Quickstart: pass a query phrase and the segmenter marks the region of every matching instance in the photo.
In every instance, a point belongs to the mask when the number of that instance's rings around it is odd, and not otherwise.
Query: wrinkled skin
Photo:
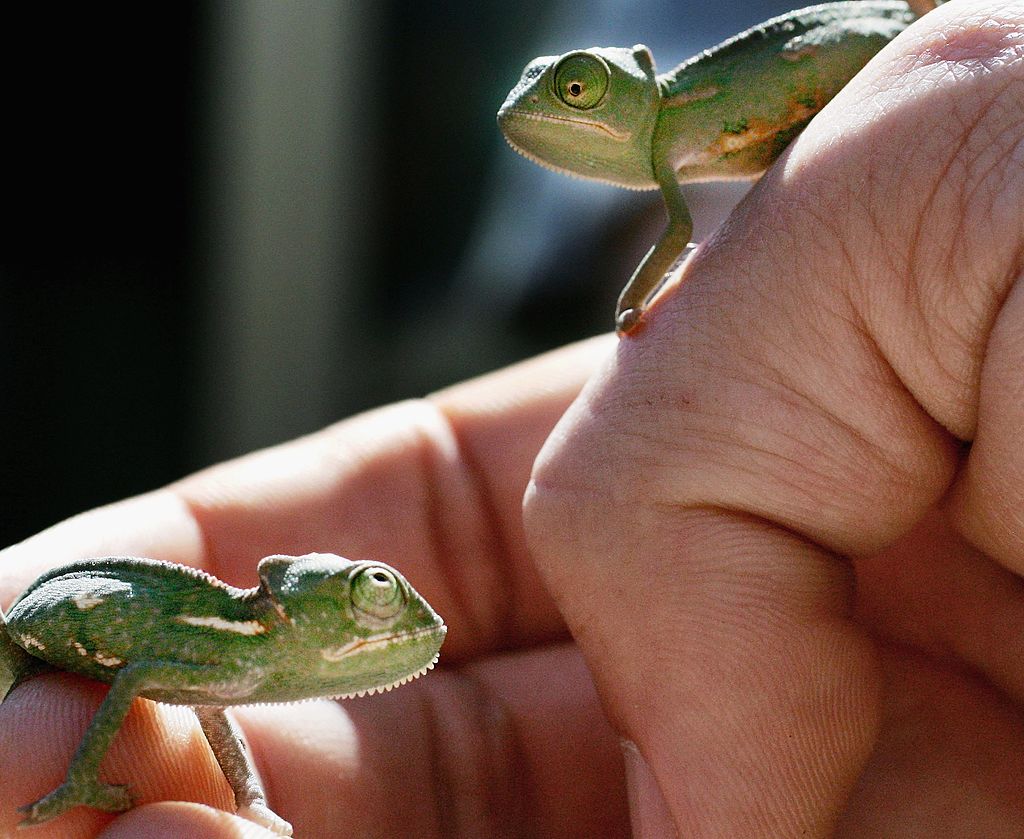
[[[259,555],[316,548],[395,563],[449,623],[444,670],[388,696],[342,706],[322,703],[239,713],[274,806],[304,835],[618,837],[633,832],[642,838],[724,836],[956,837],[1017,835],[1024,820],[1024,502],[1023,297],[1018,286],[1024,242],[1024,9],[1008,0],[954,0],[917,23],[815,121],[687,267],[686,282],[665,289],[636,338],[595,340],[412,403],[405,403],[66,523],[2,554],[4,603],[47,565],[91,553],[132,552],[200,565],[232,583],[246,579]],[[183,798],[225,808],[227,794],[188,720],[139,702],[106,762],[109,773],[144,764],[143,806],[117,818],[78,809],[52,827],[79,836],[234,836],[235,818]],[[103,693],[101,687],[65,675],[33,679],[0,707],[0,829],[18,819],[13,807],[49,787]],[[532,469],[524,527],[519,503]]]

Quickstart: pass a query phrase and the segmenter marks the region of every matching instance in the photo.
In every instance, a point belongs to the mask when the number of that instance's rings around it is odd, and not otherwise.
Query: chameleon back
[[[670,163],[680,182],[754,177],[763,172],[820,109],[879,51],[915,19],[905,3],[894,0],[860,0],[809,7],[774,18],[700,54],[657,79],[662,95],[652,154]]]

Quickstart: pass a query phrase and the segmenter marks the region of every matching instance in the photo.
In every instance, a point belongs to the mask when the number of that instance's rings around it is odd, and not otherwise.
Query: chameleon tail
[[[6,618],[0,609],[0,702],[2,702],[14,687],[32,676],[53,668],[44,662],[32,656],[13,641],[8,631]]]

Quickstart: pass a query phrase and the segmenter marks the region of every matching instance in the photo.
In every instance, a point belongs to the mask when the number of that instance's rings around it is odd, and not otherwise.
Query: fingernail
[[[635,743],[623,739],[620,744],[623,752],[625,765],[632,834],[635,839],[679,839],[678,832],[655,776]]]

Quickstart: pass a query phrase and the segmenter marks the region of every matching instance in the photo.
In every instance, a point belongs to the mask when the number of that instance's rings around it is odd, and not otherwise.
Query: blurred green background
[[[494,113],[529,58],[586,46],[648,43],[664,71],[693,53],[793,5],[765,0],[648,2],[293,2],[261,0],[150,5],[84,4],[30,7],[8,11],[3,67],[6,227],[0,263],[0,426],[3,443],[1,544],[8,544],[75,512],[160,485],[201,466],[310,431],[361,409],[430,390],[609,327],[614,298],[662,222],[657,197],[563,178],[536,167],[509,151],[496,131]],[[700,238],[743,193],[743,185],[702,185],[689,189]]]

